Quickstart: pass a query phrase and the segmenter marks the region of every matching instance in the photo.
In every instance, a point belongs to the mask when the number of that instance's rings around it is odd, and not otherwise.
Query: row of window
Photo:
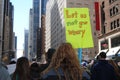
[[[118,7],[116,5],[114,6],[110,9],[110,17],[117,15],[119,12]]]
[[[117,20],[112,21],[110,25],[110,29],[112,30],[118,28],[116,27],[120,27],[120,19],[115,19]]]
[[[109,4],[113,3],[114,2],[118,0],[109,0]]]
[[[69,2],[70,5],[74,5],[74,4],[79,6],[83,5],[82,3],[76,2],[78,3],[73,2]],[[86,2],[85,4],[84,2],[84,5],[89,6],[90,5]]]

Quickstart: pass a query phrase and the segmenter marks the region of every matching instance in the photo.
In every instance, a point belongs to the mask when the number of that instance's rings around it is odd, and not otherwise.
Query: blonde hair
[[[74,80],[78,80],[82,79],[82,71],[80,67],[79,61],[77,56],[76,53],[75,49],[73,49],[72,45],[69,43],[62,43],[58,48],[52,58],[52,60],[50,64],[46,70],[41,74],[43,74],[47,73],[51,68],[54,68],[57,73],[60,79],[60,76],[57,71],[58,68],[61,67],[64,73],[66,80],[70,80],[70,79]]]

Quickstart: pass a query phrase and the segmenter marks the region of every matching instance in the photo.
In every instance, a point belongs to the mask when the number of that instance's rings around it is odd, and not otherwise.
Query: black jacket
[[[113,69],[112,65],[109,64],[108,61],[104,60],[99,60],[98,63],[96,63],[93,67],[92,72],[91,70],[92,75],[91,76],[91,80],[116,80],[115,72],[114,71],[114,67]]]

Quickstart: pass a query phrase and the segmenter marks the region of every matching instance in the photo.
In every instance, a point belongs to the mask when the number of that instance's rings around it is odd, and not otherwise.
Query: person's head
[[[72,45],[70,43],[63,43],[58,48],[54,56],[53,56],[52,62],[54,62],[55,65],[56,65],[55,67],[59,67],[62,64],[64,63],[64,64],[67,64],[69,65],[73,63],[76,63],[76,61],[78,61],[77,55],[75,49],[73,49]],[[67,63],[68,61],[69,63]],[[59,65],[59,66],[58,65]]]
[[[47,72],[49,69],[54,68],[56,71],[60,66],[62,68],[64,73],[65,73],[66,76],[65,76],[68,80],[68,74],[67,74],[68,72],[71,77],[72,75],[72,79],[77,80],[78,80],[78,77],[81,77],[81,71],[79,62],[76,51],[75,50],[70,43],[62,43],[58,48],[52,58],[52,60],[50,64],[46,70],[43,72]],[[76,74],[77,73],[79,74]]]
[[[13,80],[15,80],[17,74],[18,76],[19,74],[19,80],[28,80],[29,72],[29,62],[27,58],[25,57],[21,57],[17,60],[16,67],[13,77]]]
[[[35,62],[36,63],[32,63],[30,66],[30,73],[31,79],[34,79],[32,80],[36,79],[37,80],[40,76],[39,72],[40,74],[39,68],[39,64]]]
[[[26,71],[29,67],[29,62],[27,58],[25,57],[20,57],[17,61],[16,65],[16,69],[19,71],[24,70]]]
[[[31,72],[32,71],[36,71],[37,72],[39,68],[39,64],[37,63],[32,63],[30,67]]]
[[[100,60],[101,59],[105,59],[106,57],[106,53],[105,52],[101,52],[99,55]]]
[[[51,48],[49,49],[48,50],[46,55],[47,57],[47,61],[51,61],[52,57],[56,50],[52,48]]]

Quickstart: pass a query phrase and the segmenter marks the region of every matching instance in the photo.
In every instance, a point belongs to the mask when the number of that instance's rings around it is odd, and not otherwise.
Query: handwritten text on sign
[[[86,38],[90,38],[91,41],[92,39],[91,30],[90,21],[89,14],[88,10],[89,12],[88,8],[65,8],[64,11],[66,27],[66,40],[69,42],[79,44],[75,42],[78,42],[76,41],[78,38],[79,43],[81,41],[79,40],[84,40],[84,42],[82,43],[87,42],[87,40],[85,41]],[[85,47],[87,45],[85,44],[83,45],[81,45]],[[94,43],[91,43],[91,46],[94,46],[92,44]],[[80,48],[82,47],[77,47]],[[74,40],[75,38],[76,40]]]

